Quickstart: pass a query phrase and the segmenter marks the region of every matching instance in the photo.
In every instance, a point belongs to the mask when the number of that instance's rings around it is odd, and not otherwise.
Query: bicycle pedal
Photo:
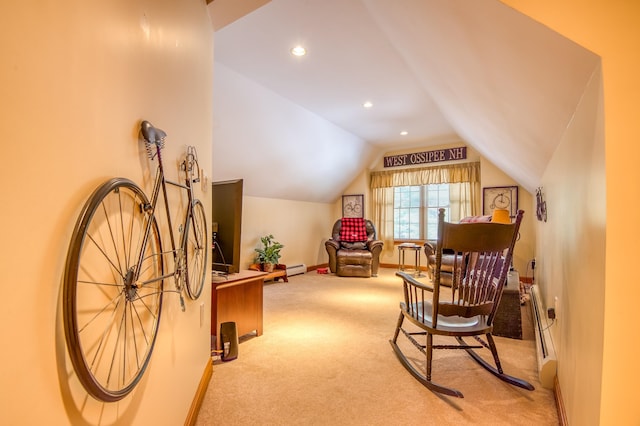
[[[185,304],[183,296],[180,293],[180,303],[182,312],[185,312]]]

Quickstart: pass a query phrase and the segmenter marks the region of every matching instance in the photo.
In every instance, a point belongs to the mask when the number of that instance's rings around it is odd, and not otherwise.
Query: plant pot
[[[274,268],[274,264],[270,263],[265,263],[261,266],[263,266],[263,271],[266,272],[270,273],[273,272]]]

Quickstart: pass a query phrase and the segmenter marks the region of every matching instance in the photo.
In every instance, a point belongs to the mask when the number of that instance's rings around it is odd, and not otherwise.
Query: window
[[[437,230],[434,226],[437,222],[437,211],[440,206],[447,210],[446,221],[455,223],[464,217],[477,214],[480,209],[480,162],[449,164],[435,166],[372,171],[370,177],[371,201],[373,207],[371,220],[376,224],[379,239],[383,241],[386,247],[392,247],[395,241],[419,242],[429,238],[437,239]],[[413,225],[412,208],[411,187],[423,188],[423,185],[429,185],[429,191],[417,189],[417,215]],[[438,194],[431,206],[428,202],[428,193],[437,189]],[[428,209],[432,210],[431,219],[428,219]],[[444,184],[442,195],[440,191],[440,184]],[[401,199],[410,205],[400,204]],[[446,196],[448,191],[448,201]]]
[[[445,221],[449,218],[450,205],[449,184],[444,184],[394,187],[394,240],[436,240],[437,234],[438,211],[441,207],[445,209]]]

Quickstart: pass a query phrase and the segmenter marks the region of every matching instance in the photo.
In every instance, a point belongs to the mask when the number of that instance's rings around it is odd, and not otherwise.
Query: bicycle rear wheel
[[[155,218],[145,211],[148,199],[140,188],[129,179],[115,178],[105,183],[94,192],[85,205],[74,230],[66,262],[64,282],[64,320],[66,340],[70,358],[79,380],[90,395],[101,401],[112,402],[122,399],[131,392],[142,376],[148,364],[156,339],[161,314],[164,267],[159,229]],[[147,227],[149,231],[146,242],[144,238]]]
[[[193,206],[193,214],[187,228],[186,233],[187,244],[185,256],[187,265],[186,274],[186,287],[188,296],[195,301],[201,294],[204,286],[206,270],[206,265],[209,249],[207,241],[208,237],[206,219],[204,208],[202,204],[199,200],[195,200]]]

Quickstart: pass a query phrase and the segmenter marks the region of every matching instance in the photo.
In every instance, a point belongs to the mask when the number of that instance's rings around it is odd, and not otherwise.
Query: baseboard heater
[[[287,275],[287,276],[291,276],[301,274],[303,274],[307,272],[307,268],[305,264],[296,264],[294,265],[287,265],[286,269]]]
[[[556,354],[550,332],[548,329],[547,319],[540,295],[538,284],[531,286],[531,302],[534,328],[536,340],[538,369],[540,382],[544,388],[552,389],[554,384],[554,379],[556,375],[557,363]]]

